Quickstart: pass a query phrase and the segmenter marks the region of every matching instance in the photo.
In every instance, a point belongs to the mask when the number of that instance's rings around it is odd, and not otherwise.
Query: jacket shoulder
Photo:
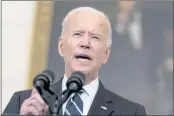
[[[117,111],[120,111],[120,113],[125,112],[123,113],[134,115],[146,115],[146,111],[144,106],[140,104],[125,98],[117,94],[112,92],[113,91],[107,90],[107,92],[110,97],[111,100],[112,98],[113,103],[113,107],[116,108]]]
[[[31,95],[32,89],[28,89],[30,90],[24,90],[15,92],[13,96],[15,96],[15,93],[17,97],[18,96],[19,103],[20,107],[21,105],[25,99],[28,99]]]
[[[118,101],[116,102],[120,101],[120,102],[132,105],[141,105],[128,99],[122,96],[120,96],[120,95],[113,92],[109,90],[107,90],[108,94],[110,94],[110,96],[112,99]]]
[[[32,90],[33,89],[28,89],[30,90],[24,90],[15,92],[15,94],[17,94],[21,97],[19,98],[24,98],[25,99],[30,97]]]
[[[22,90],[24,91],[19,91],[14,93],[9,102],[4,110],[3,114],[5,115],[9,115],[14,114],[12,115],[16,114],[19,114],[20,108],[20,107],[25,99],[29,98],[31,94],[32,90]]]

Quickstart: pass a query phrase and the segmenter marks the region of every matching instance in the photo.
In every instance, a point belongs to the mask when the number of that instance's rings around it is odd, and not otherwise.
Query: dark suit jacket
[[[146,112],[144,106],[141,105],[128,100],[106,89],[100,81],[99,84],[99,88],[92,104],[90,110],[89,109],[88,115],[146,115]],[[26,90],[24,91],[16,92],[11,99],[9,103],[5,109],[3,113],[3,115],[10,114],[19,114],[20,112],[20,108],[24,100],[30,97],[31,93],[32,90]],[[58,94],[61,91],[62,79],[51,86]],[[50,103],[54,103],[54,99],[56,98],[50,98]],[[100,107],[102,107],[102,106],[107,108],[106,110]],[[47,114],[51,114],[49,110]]]

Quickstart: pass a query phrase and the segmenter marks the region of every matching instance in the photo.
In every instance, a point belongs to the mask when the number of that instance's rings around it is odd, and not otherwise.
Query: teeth
[[[90,61],[87,59],[78,58],[78,60],[83,62],[86,61]]]

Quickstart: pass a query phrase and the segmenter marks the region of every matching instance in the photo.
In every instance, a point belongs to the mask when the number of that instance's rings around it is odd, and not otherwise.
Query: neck
[[[90,83],[98,77],[98,75],[93,76],[91,75],[86,75],[86,80],[84,85],[88,85]]]
[[[88,85],[90,83],[98,77],[98,73],[83,73],[85,74],[85,78],[86,80],[84,85]],[[65,73],[68,78],[70,77],[73,71],[66,71],[65,69]]]

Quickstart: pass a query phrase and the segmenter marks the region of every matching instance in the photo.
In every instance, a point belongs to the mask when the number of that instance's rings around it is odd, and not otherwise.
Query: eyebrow
[[[83,30],[73,30],[73,34],[75,32],[85,33],[85,31]]]
[[[76,29],[78,30],[74,30],[73,33],[77,32],[84,33],[85,33],[85,30],[84,30]],[[101,35],[91,32],[87,32],[91,35],[95,35],[101,38]]]
[[[95,33],[89,32],[87,32],[91,35],[95,35],[101,38],[101,35]]]

